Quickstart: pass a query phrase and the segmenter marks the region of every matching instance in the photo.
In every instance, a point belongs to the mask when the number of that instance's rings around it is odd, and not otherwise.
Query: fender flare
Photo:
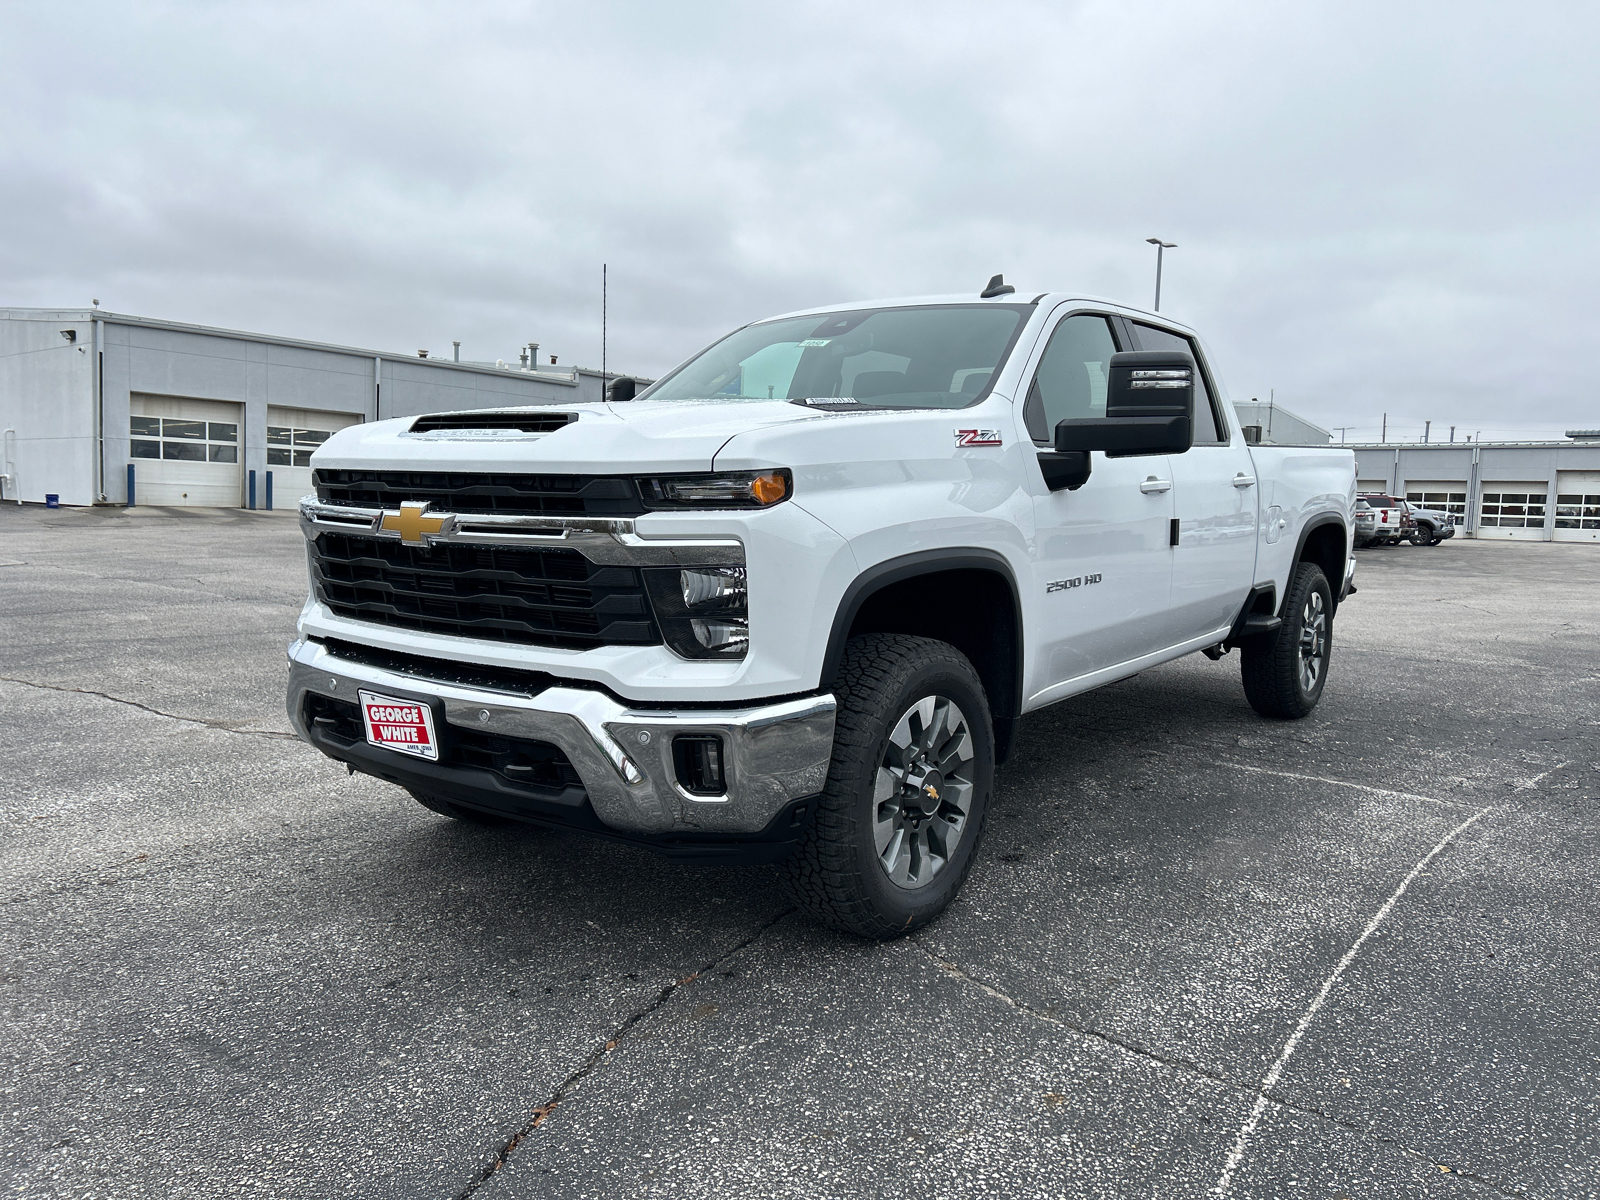
[[[1345,519],[1337,513],[1325,511],[1310,518],[1300,531],[1290,568],[1291,576],[1293,571],[1303,560],[1305,547],[1311,533],[1320,528],[1330,525],[1337,525],[1344,534],[1344,542],[1346,557],[1350,553],[1351,545],[1349,527]],[[1329,579],[1330,585],[1336,594],[1342,581],[1342,572],[1339,580]],[[1287,606],[1289,589],[1286,585],[1282,604]],[[1337,609],[1338,602],[1336,598],[1333,606]]]
[[[1024,661],[1024,629],[1019,590],[1014,572],[1008,560],[996,550],[979,547],[953,547],[912,553],[883,561],[861,572],[844,591],[835,613],[824,656],[819,686],[826,687],[840,666],[848,633],[863,605],[872,595],[892,585],[920,576],[951,570],[974,570],[996,575],[1002,580],[1011,598],[1016,642],[1014,651],[1015,695],[1003,699],[1008,711],[997,712],[996,716],[1014,717],[1020,714]]]

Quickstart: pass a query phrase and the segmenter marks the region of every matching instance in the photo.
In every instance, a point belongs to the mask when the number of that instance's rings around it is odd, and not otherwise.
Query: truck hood
[[[482,418],[494,413],[574,413],[577,419],[549,434],[486,429],[467,429],[412,433],[415,416],[350,427],[333,435],[312,457],[312,467],[385,470],[528,471],[548,470],[578,474],[612,474],[639,471],[710,471],[717,451],[734,435],[785,424],[818,420],[822,414],[785,401],[642,401],[619,403],[523,406],[456,414]]]

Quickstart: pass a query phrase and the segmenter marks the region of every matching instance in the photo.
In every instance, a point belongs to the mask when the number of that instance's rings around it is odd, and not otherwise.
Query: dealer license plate
[[[438,760],[438,752],[430,707],[413,701],[386,696],[361,690],[359,696],[368,743],[420,758]]]

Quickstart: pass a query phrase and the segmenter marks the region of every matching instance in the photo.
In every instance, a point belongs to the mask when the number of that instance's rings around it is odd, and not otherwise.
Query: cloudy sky
[[[1067,288],[1148,306],[1155,234],[1170,240],[1162,306],[1206,333],[1234,399],[1269,396],[1352,438],[1422,432],[1527,436],[1600,425],[1594,327],[1600,292],[1600,6],[1590,3],[1161,3],[525,3],[21,4],[0,0],[0,305],[102,305],[117,311],[385,349],[511,358],[530,339],[569,362],[600,363],[600,263],[610,263],[609,365],[654,375],[738,323],[788,309],[849,299],[977,289],[997,270],[1025,291]]]

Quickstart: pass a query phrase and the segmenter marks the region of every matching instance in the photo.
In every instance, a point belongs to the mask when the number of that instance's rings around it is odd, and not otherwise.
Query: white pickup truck
[[[1245,695],[1262,715],[1303,718],[1325,688],[1335,612],[1352,587],[1353,455],[1345,450],[1247,446],[1200,339],[1168,318],[1068,293],[1019,296],[997,276],[981,293],[827,307],[746,324],[637,394],[622,380],[603,403],[401,418],[339,431],[313,455],[316,493],[300,502],[312,584],[289,655],[288,713],[301,737],[334,759],[400,786],[433,811],[474,822],[525,821],[602,834],[695,860],[780,861],[798,902],[824,922],[871,937],[914,930],[948,905],[973,863],[995,780],[1024,714],[1190,653],[1241,650]]]

